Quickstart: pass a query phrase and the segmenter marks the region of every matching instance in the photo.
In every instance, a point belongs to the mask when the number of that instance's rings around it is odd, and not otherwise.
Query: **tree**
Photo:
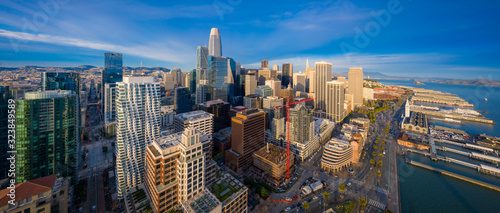
[[[103,146],[102,148],[102,152],[106,153],[108,151],[108,147],[107,146]]]
[[[268,197],[268,193],[266,189],[264,188],[266,187],[262,187],[261,190],[261,197],[266,198]]]
[[[111,146],[114,147],[115,147],[115,142],[111,142]]]
[[[307,201],[305,202],[304,203],[302,206],[306,212],[307,212],[307,211],[310,207],[310,205]]]
[[[382,153],[379,154],[380,157],[384,157],[384,154]]]
[[[382,161],[378,161],[377,163],[379,167],[380,165],[380,168],[383,164],[383,162]]]
[[[394,213],[392,211],[388,209],[388,210],[383,211],[382,213]]]
[[[378,144],[379,142],[379,140],[375,140],[375,143]]]
[[[358,112],[358,114],[363,114],[364,113],[362,109],[361,108]]]
[[[359,205],[363,207],[365,207],[367,204],[367,202],[365,198],[360,198],[359,201]]]
[[[374,157],[376,156],[376,152],[374,150],[372,153],[373,158]]]
[[[376,173],[379,178],[381,177],[381,173],[382,172],[378,171]]]
[[[324,209],[326,206],[326,201],[330,196],[330,194],[326,191],[322,194],[324,201]]]
[[[387,144],[384,142],[382,142],[381,145],[384,146]]]
[[[384,147],[380,147],[380,150],[383,151],[384,151]]]
[[[377,136],[377,139],[380,139],[380,136]]]
[[[346,190],[345,186],[342,184],[341,183],[338,187],[339,191],[341,192],[345,192]]]
[[[375,160],[374,159],[370,159],[370,163],[374,166],[375,164]]]
[[[389,126],[387,126],[384,131],[386,132],[384,133],[388,133],[389,131]]]
[[[376,144],[374,147],[375,151],[376,150],[379,148]]]

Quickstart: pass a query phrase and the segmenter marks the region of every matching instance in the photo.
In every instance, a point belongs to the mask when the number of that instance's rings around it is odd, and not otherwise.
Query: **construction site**
[[[255,152],[253,156],[254,166],[260,170],[263,179],[264,179],[272,186],[276,188],[280,185],[286,180],[287,166],[286,160],[287,158],[287,150],[281,147],[273,145],[268,143],[266,146]],[[290,157],[290,162],[293,162],[289,167],[290,172],[293,173],[295,166],[293,165],[294,159],[293,153]]]

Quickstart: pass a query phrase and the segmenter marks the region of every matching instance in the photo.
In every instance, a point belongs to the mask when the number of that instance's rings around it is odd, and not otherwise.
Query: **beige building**
[[[326,108],[327,118],[332,120],[338,123],[342,121],[346,115],[346,111],[344,107],[345,101],[345,89],[344,84],[343,82],[335,81],[331,81],[327,82],[327,95],[326,104],[327,102]]]
[[[300,72],[293,75],[293,87],[294,91],[297,91],[306,92],[306,75],[304,73]]]
[[[329,173],[337,172],[343,169],[349,167],[353,163],[354,159],[354,152],[353,148],[348,141],[335,138],[332,138],[324,147],[323,155],[321,161],[321,168]]]
[[[257,80],[255,75],[246,75],[245,78],[245,95],[247,95],[254,94],[257,87]]]
[[[280,81],[276,78],[272,80],[266,80],[265,85],[267,85],[271,88],[273,92],[273,96],[279,96],[281,92],[281,81]]]
[[[63,213],[68,212],[68,192],[69,179],[59,178],[55,175],[54,175],[44,177],[23,182],[15,186],[15,205],[10,205],[9,202],[11,200],[9,187],[0,191],[0,212],[11,213],[44,213],[59,212]]]
[[[332,65],[331,63],[323,62],[316,62],[315,65],[315,72],[316,70],[315,77],[315,92],[316,96],[315,101],[315,108],[322,111],[326,111],[327,97],[327,82],[332,80]]]
[[[348,89],[348,93],[353,95],[354,102],[354,106],[361,106],[363,103],[363,72],[361,67],[353,67],[349,69],[348,78],[348,85],[349,83]]]

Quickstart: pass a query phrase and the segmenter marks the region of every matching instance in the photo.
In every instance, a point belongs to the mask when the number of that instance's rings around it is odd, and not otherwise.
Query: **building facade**
[[[192,109],[192,105],[191,96],[188,88],[186,87],[179,87],[175,89],[174,106],[177,114],[188,112],[190,112]]]
[[[327,82],[327,98],[326,103],[327,101],[326,110],[327,118],[334,121],[338,123],[342,121],[346,115],[346,111],[344,107],[345,103],[345,89],[344,84],[343,82],[335,81],[331,81]]]
[[[122,198],[128,193],[129,189],[134,188],[144,181],[144,164],[146,146],[150,144],[160,136],[160,84],[154,81],[152,77],[139,77],[125,76],[122,82],[117,83],[118,90],[116,99],[117,111],[117,133],[116,166],[115,171],[117,182],[118,197]]]
[[[332,138],[324,147],[324,151],[321,160],[321,168],[329,173],[337,172],[343,169],[348,167],[353,163],[354,157],[353,148],[348,141],[342,140],[336,138]]]
[[[354,68],[350,68],[348,75],[348,85],[349,83],[348,89],[348,93],[353,95],[354,102],[354,106],[361,106],[363,103],[363,72],[361,67],[352,67]]]
[[[332,80],[332,65],[331,63],[323,62],[316,62],[315,65],[315,95],[316,97],[314,101],[315,103],[315,108],[319,110],[324,112],[326,111],[327,97],[327,82]]]
[[[282,78],[281,83],[282,81],[282,86],[284,86],[286,88],[293,85],[293,64],[289,63],[284,63],[282,66]]]
[[[217,132],[227,127],[230,127],[231,123],[230,113],[231,105],[227,102],[225,102],[219,99],[220,100],[216,100],[208,101],[204,103],[198,104],[198,110],[202,110],[209,113],[213,115],[214,125],[214,132]]]

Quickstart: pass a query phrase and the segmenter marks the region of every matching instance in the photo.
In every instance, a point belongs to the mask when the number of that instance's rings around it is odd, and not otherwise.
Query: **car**
[[[92,209],[93,212],[96,211],[96,206],[94,205],[93,204]]]
[[[80,207],[78,210],[79,213],[82,213],[83,211],[83,207]]]
[[[347,186],[351,186],[351,182],[349,182],[348,181]]]
[[[292,208],[288,207],[284,210],[286,211],[290,211],[291,209]]]
[[[313,198],[313,200],[319,199],[317,198],[319,197],[315,195]]]
[[[289,198],[284,199],[287,201],[293,201],[291,200],[293,199]]]

